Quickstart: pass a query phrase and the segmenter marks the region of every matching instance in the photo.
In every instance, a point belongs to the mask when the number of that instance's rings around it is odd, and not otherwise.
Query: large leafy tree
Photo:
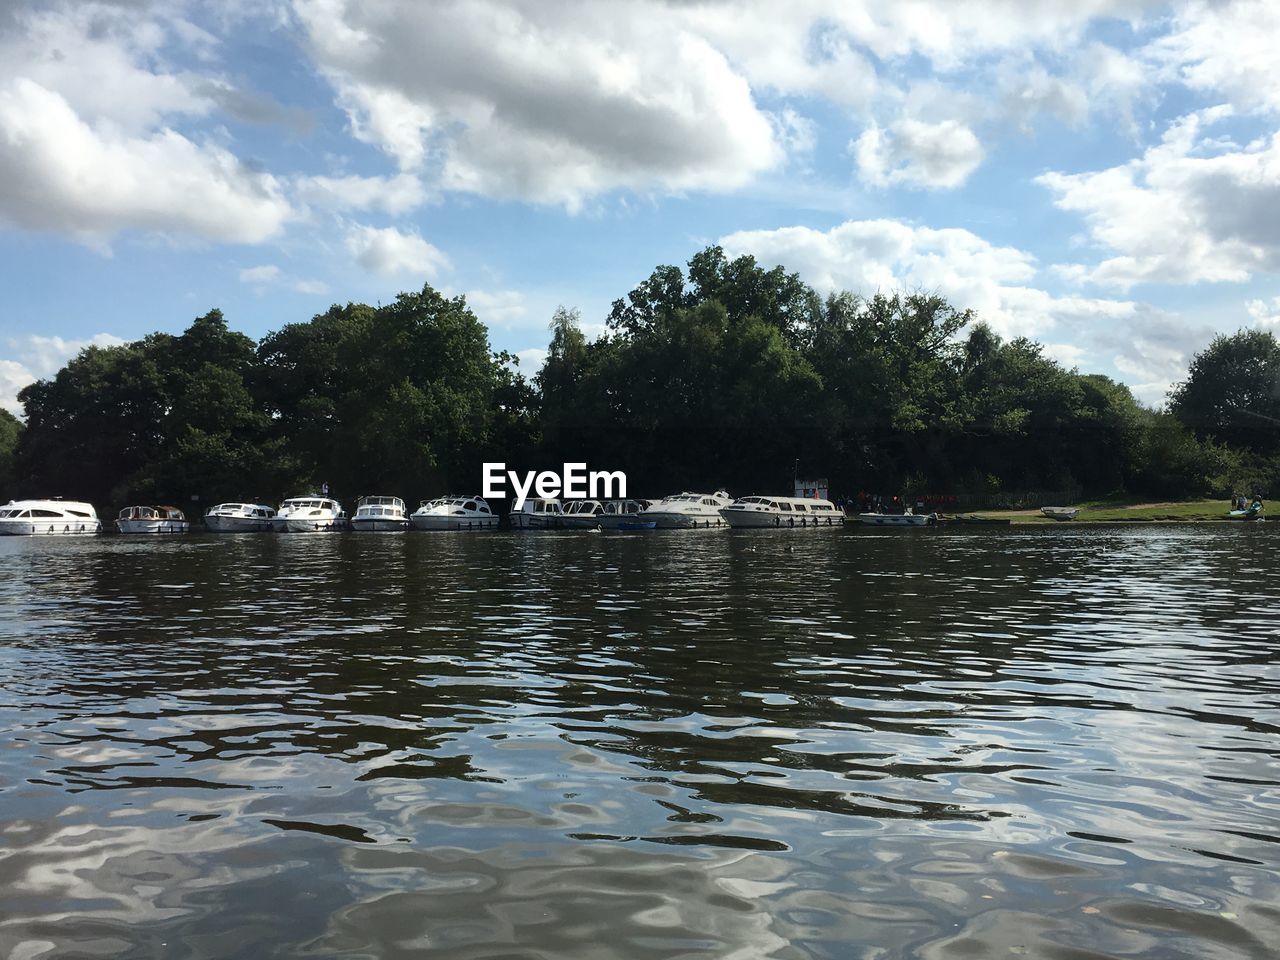
[[[1264,454],[1275,454],[1280,446],[1280,343],[1271,332],[1257,330],[1242,330],[1233,335],[1217,337],[1191,361],[1186,379],[1171,391],[1169,407],[1174,416],[1201,437],[1211,437],[1226,444]]]
[[[15,466],[15,456],[22,425],[19,420],[6,410],[0,408],[0,502],[13,498],[17,485],[17,474]]]

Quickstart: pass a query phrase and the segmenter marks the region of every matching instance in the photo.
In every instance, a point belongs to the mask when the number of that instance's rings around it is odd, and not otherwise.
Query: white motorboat
[[[513,500],[510,518],[512,528],[517,530],[532,529],[560,529],[563,525],[563,510],[559,500],[552,498],[525,499],[522,506],[517,508]]]
[[[605,530],[635,530],[654,529],[655,525],[654,521],[641,519],[640,514],[651,505],[648,500],[609,500],[603,502],[603,512],[597,515],[598,524]]]
[[[638,515],[641,521],[655,521],[657,529],[677,529],[723,527],[727,525],[720,511],[731,504],[732,500],[726,492],[718,491],[713,494],[683,492],[652,504]]]
[[[604,514],[604,504],[597,500],[586,499],[568,501],[563,506],[563,515],[562,522],[564,527],[572,529],[598,529],[602,528],[601,518]]]
[[[190,525],[181,509],[165,505],[138,505],[124,508],[119,512],[115,525],[120,534],[184,534],[189,532]]]
[[[409,524],[404,501],[398,497],[388,496],[366,496],[359,498],[355,515],[351,520],[351,527],[357,531],[370,531],[391,532],[407,530]]]
[[[1072,507],[1052,506],[1041,507],[1041,513],[1045,516],[1057,521],[1065,521],[1074,520],[1077,516],[1079,512],[1079,508]]]
[[[102,526],[93,506],[87,502],[65,501],[55,498],[12,501],[0,508],[0,535],[88,535],[100,533]]]
[[[451,495],[431,501],[424,501],[410,517],[414,529],[429,531],[464,531],[497,529],[499,519],[482,497],[468,497]]]
[[[740,498],[720,511],[721,515],[732,528],[810,528],[840,526],[843,522],[843,514],[830,500],[799,497],[777,497],[752,496]]]
[[[275,532],[340,532],[348,528],[348,520],[345,512],[336,500],[323,497],[298,497],[284,500],[272,521]]]
[[[270,532],[273,528],[274,509],[266,505],[242,503],[222,503],[211,507],[204,515],[204,523],[208,531],[220,533],[245,533]]]
[[[933,513],[927,514],[915,514],[911,513],[899,514],[863,513],[858,516],[859,523],[878,526],[915,527],[937,524],[937,515]]]

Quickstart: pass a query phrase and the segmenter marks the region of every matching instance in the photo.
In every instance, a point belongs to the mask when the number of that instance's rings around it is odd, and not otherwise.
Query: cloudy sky
[[[932,289],[977,312],[1004,334],[1037,337],[1065,364],[1118,377],[1154,403],[1215,331],[1280,326],[1280,3],[1269,0],[1158,3],[1130,0],[551,0],[256,0],[39,4],[0,0],[0,404],[13,411],[18,388],[53,371],[83,344],[121,342],[157,329],[176,331],[215,305],[252,337],[350,300],[377,302],[426,283],[466,296],[498,347],[518,351],[535,370],[556,304],[580,307],[588,330],[598,330],[610,303],[661,263],[681,263],[710,242],[797,270],[814,287],[869,293],[899,287]]]

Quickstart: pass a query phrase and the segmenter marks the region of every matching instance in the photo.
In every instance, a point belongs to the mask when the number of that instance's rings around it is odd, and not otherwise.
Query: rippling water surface
[[[0,541],[0,957],[269,958],[273,957],[680,958],[1273,957],[1280,942],[1280,532],[1264,526],[758,533],[382,535]]]

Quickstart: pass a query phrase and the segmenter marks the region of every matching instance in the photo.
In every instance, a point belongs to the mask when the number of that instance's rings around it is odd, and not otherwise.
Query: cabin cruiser
[[[916,514],[908,512],[903,514],[863,513],[858,515],[859,522],[864,524],[880,526],[913,527],[937,524],[937,515],[933,513],[927,514]]]
[[[498,528],[498,518],[483,498],[450,495],[431,501],[424,501],[410,518],[414,528],[420,530],[489,530]]]
[[[603,512],[597,516],[598,524],[605,530],[634,530],[655,529],[656,521],[640,519],[640,514],[651,504],[645,500],[608,500],[603,503]]]
[[[345,512],[337,501],[323,497],[298,497],[284,500],[273,519],[273,529],[277,532],[339,532],[347,528],[348,522]]]
[[[404,501],[398,497],[388,496],[365,496],[358,499],[357,510],[351,521],[352,528],[358,531],[404,531],[409,527],[409,521],[406,515]]]
[[[563,514],[562,523],[564,527],[574,529],[598,529],[603,527],[600,519],[604,513],[604,504],[597,500],[586,499],[568,501],[563,506]]]
[[[719,511],[733,502],[726,492],[718,491],[713,494],[704,494],[685,492],[666,498],[651,505],[638,514],[639,519],[646,521],[655,521],[657,529],[722,527],[727,524]]]
[[[559,500],[552,498],[538,498],[534,499],[526,499],[519,508],[513,500],[510,516],[512,529],[557,529],[562,527],[563,511]]]
[[[165,505],[141,505],[123,508],[119,513],[115,525],[120,534],[184,534],[189,532],[190,525],[181,509]]]
[[[273,526],[274,509],[266,505],[242,503],[222,503],[211,507],[205,514],[203,519],[207,530],[211,532],[233,533],[270,532]]]
[[[813,498],[750,496],[740,498],[720,511],[721,515],[730,526],[736,528],[762,528],[838,526],[843,524],[843,513],[829,500]]]
[[[34,499],[10,502],[0,507],[0,535],[87,535],[99,533],[103,527],[90,503],[55,499]]]

